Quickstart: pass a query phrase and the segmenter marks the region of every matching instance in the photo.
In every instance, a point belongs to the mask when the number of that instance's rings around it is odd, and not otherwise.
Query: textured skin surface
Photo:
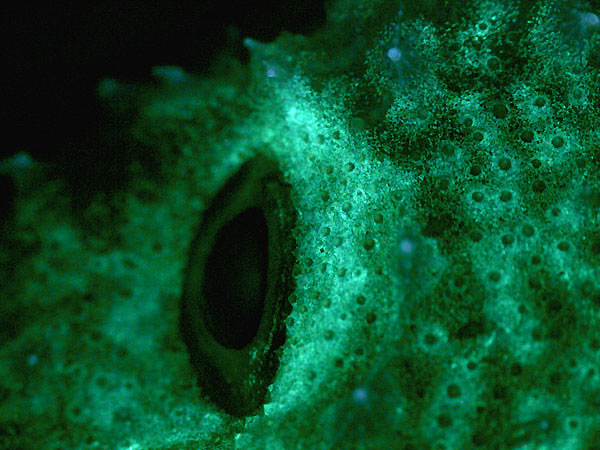
[[[572,45],[577,8],[591,8],[589,4],[482,2],[431,2],[390,12],[390,2],[342,4],[330,11],[332,33],[307,41],[291,38],[253,49],[254,88],[270,92],[259,118],[259,130],[286,130],[282,135],[268,133],[270,147],[285,162],[292,185],[298,190],[297,208],[305,219],[299,228],[300,249],[297,304],[291,316],[290,337],[267,416],[240,437],[240,449],[280,442],[283,448],[489,448],[593,448],[598,432],[598,337],[600,289],[598,241],[600,134],[597,33]],[[331,432],[302,439],[303,425],[318,431],[325,422]],[[335,48],[346,32],[361,35],[351,47]],[[356,401],[357,388],[368,400]]]
[[[398,1],[351,1],[331,3],[326,28],[311,37],[284,35],[270,45],[247,41],[252,57],[248,69],[232,63],[210,79],[185,78],[162,88],[140,89],[145,107],[133,132],[138,140],[154,149],[166,175],[159,181],[142,176],[119,198],[94,203],[82,218],[92,225],[82,233],[78,222],[64,214],[60,184],[48,182],[17,204],[16,242],[30,249],[2,291],[19,305],[6,313],[22,318],[1,351],[2,367],[0,422],[8,448],[77,448],[402,449],[597,449],[600,441],[600,152],[599,33],[577,28],[577,11],[598,14],[598,2],[470,1],[425,1],[411,8]],[[197,220],[229,177],[258,152],[279,163],[297,213],[295,283],[278,370],[260,414],[244,419],[231,418],[198,391],[176,323],[184,269]],[[108,220],[116,209],[119,227]]]

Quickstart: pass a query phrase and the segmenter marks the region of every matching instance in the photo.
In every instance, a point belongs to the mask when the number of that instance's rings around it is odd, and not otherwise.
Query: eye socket
[[[268,388],[274,378],[279,364],[277,351],[285,342],[286,335],[285,320],[292,309],[288,299],[295,289],[295,279],[292,272],[296,261],[296,242],[293,236],[297,215],[291,199],[291,187],[283,181],[283,176],[276,162],[259,154],[243,165],[227,182],[215,196],[204,212],[190,249],[181,296],[180,329],[190,357],[190,362],[198,377],[198,383],[207,397],[229,414],[242,417],[255,413],[261,407]]]
[[[204,319],[207,329],[220,344],[229,348],[241,349],[251,342],[258,330],[263,313],[267,281],[268,255],[268,228],[263,212],[258,208],[250,208],[237,216],[219,230],[210,254],[207,259],[204,275],[203,296],[208,304]]]

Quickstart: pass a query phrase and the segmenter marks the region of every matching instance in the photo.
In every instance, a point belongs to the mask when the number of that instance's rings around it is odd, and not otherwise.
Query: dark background
[[[97,119],[96,85],[105,76],[128,81],[144,81],[150,78],[151,67],[158,65],[177,65],[194,72],[205,70],[213,57],[227,45],[227,27],[232,25],[239,29],[240,38],[248,36],[263,41],[273,40],[283,29],[296,33],[309,34],[325,22],[323,2],[318,0],[264,1],[189,1],[156,1],[122,0],[73,3],[67,6],[54,2],[10,2],[10,6],[3,6],[2,19],[5,70],[8,78],[3,87],[5,91],[2,122],[7,126],[9,134],[1,147],[1,157],[24,150],[39,158],[52,158],[52,150],[86,132],[86,124]]]
[[[202,1],[160,1],[122,0],[71,3],[67,5],[56,2],[10,2],[2,8],[3,58],[5,75],[2,116],[5,132],[4,141],[0,148],[0,160],[19,152],[28,152],[36,161],[48,162],[54,166],[77,167],[81,173],[92,171],[107,133],[98,132],[102,126],[103,114],[95,93],[99,80],[108,77],[135,83],[148,83],[151,78],[151,67],[159,65],[176,65],[195,73],[206,71],[214,57],[227,48],[244,60],[247,56],[240,41],[246,36],[265,42],[273,40],[282,30],[309,35],[325,23],[324,0]],[[6,212],[13,187],[9,176],[3,173],[0,177],[1,209]],[[238,31],[237,43],[226,31],[232,27]]]

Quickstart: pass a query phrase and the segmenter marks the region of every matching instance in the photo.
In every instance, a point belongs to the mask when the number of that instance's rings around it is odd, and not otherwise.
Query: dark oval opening
[[[264,308],[267,280],[268,256],[268,232],[266,220],[261,208],[251,208],[240,214],[221,228],[217,234],[214,245],[206,261],[204,273],[203,292],[207,307],[204,319],[206,328],[220,344],[229,348],[241,349],[252,341],[258,330]]]

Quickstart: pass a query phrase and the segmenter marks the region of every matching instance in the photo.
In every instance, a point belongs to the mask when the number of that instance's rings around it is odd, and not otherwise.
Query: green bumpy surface
[[[600,449],[600,32],[582,25],[580,12],[600,13],[597,2],[452,0],[414,2],[345,0],[329,4],[327,27],[310,37],[285,35],[268,44],[246,40],[252,58],[248,68],[227,60],[212,78],[192,76],[138,91],[144,107],[132,134],[151,148],[166,174],[159,181],[141,175],[109,205],[120,212],[119,231],[87,230],[61,213],[61,184],[48,181],[20,200],[15,228],[18,242],[37,242],[2,292],[14,299],[14,317],[28,318],[1,348],[0,404],[0,440],[7,448],[220,449],[437,449]],[[179,300],[189,248],[199,218],[238,167],[259,153],[278,163],[289,189],[293,211],[280,209],[278,215],[297,214],[290,314],[280,318],[288,333],[277,353],[278,367],[260,409],[247,417],[231,417],[202,392],[210,378],[197,381],[178,331]],[[101,223],[112,211],[101,198],[84,213],[90,223]]]

